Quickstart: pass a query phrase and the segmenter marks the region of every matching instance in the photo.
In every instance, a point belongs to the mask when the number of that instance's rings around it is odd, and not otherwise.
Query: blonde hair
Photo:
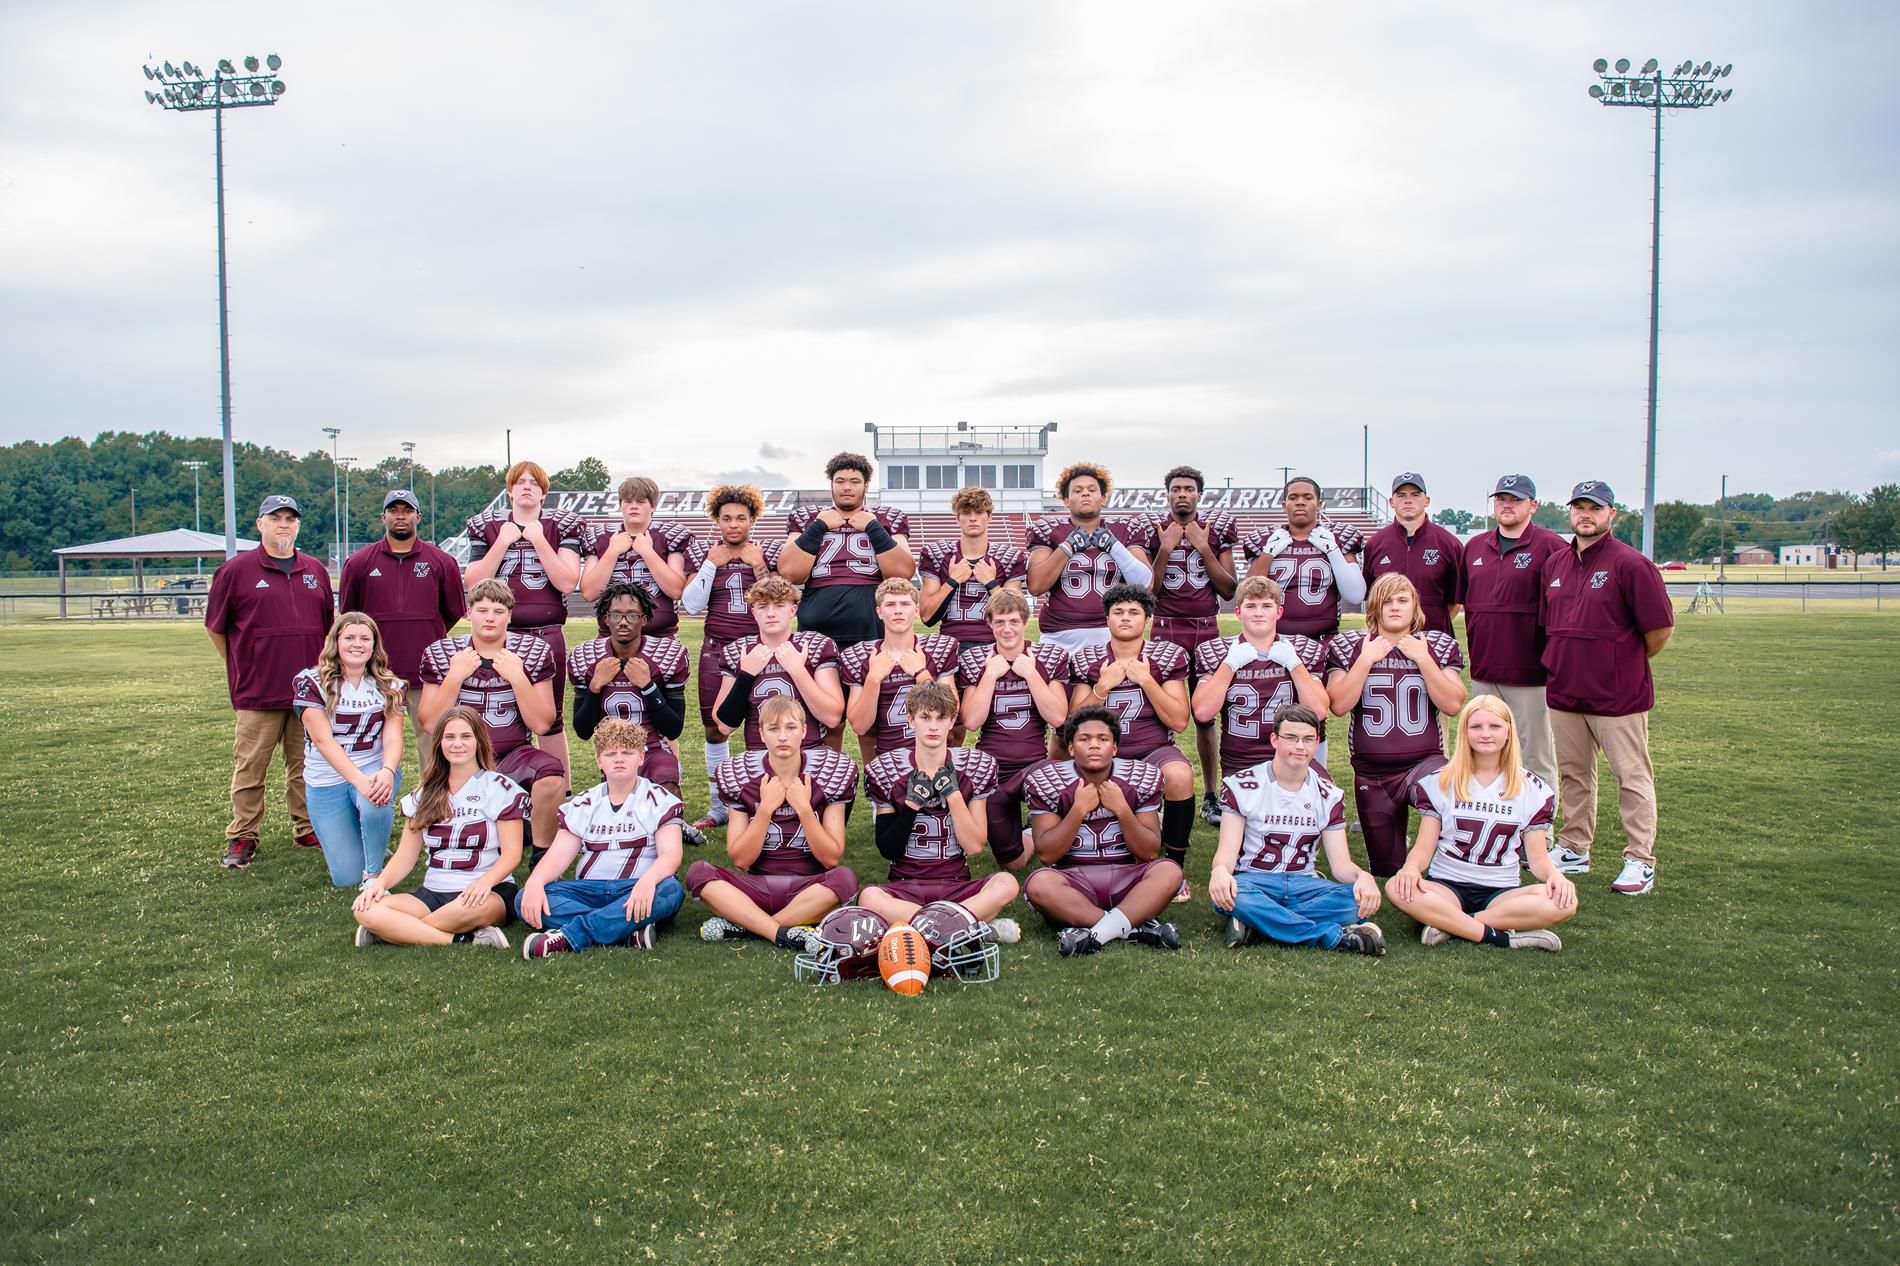
[[[597,755],[610,752],[645,752],[647,745],[647,733],[643,726],[635,722],[609,717],[599,722],[592,736],[593,747]]]
[[[476,603],[485,601],[496,603],[512,610],[516,603],[515,594],[506,582],[495,578],[489,578],[478,582],[469,588],[466,595],[467,605],[472,608]]]
[[[990,593],[986,601],[986,619],[993,621],[997,615],[1014,614],[1022,616],[1026,622],[1033,614],[1031,604],[1025,595],[1015,588],[1006,586],[998,588]]]
[[[1234,596],[1236,607],[1241,603],[1252,599],[1269,598],[1278,606],[1284,607],[1284,592],[1279,583],[1266,576],[1249,576],[1242,579],[1236,588]]]
[[[776,722],[785,716],[795,716],[803,723],[808,722],[807,712],[800,700],[792,695],[774,695],[770,697],[760,706],[758,719],[761,729]]]
[[[887,596],[906,596],[915,600],[918,596],[916,587],[911,579],[902,577],[889,577],[879,582],[874,591],[874,605],[880,605]]]
[[[1385,604],[1400,590],[1410,595],[1413,607],[1410,632],[1417,633],[1425,628],[1426,619],[1416,587],[1410,579],[1401,573],[1393,572],[1381,575],[1373,581],[1364,603],[1368,636],[1378,635],[1380,629],[1379,618]]]
[[[325,702],[326,713],[334,721],[343,673],[340,660],[339,643],[342,631],[348,627],[365,626],[371,631],[373,642],[371,654],[363,673],[374,682],[389,704],[400,706],[403,686],[389,667],[383,637],[375,620],[363,612],[347,612],[337,616],[326,636],[316,664],[318,683]]]
[[[1504,777],[1502,797],[1508,800],[1521,795],[1524,789],[1524,773],[1515,718],[1508,704],[1498,696],[1480,695],[1470,699],[1459,713],[1454,751],[1448,763],[1437,775],[1441,787],[1456,800],[1469,801],[1472,797],[1472,786],[1475,776],[1475,760],[1468,743],[1469,723],[1475,713],[1484,712],[1500,718],[1507,726],[1506,742],[1498,753]]]
[[[779,603],[797,603],[800,598],[800,590],[789,581],[775,574],[768,574],[746,589],[745,600],[751,608]]]
[[[967,512],[993,512],[994,506],[993,497],[981,487],[972,486],[960,490],[950,499],[950,507],[952,511],[959,514]]]

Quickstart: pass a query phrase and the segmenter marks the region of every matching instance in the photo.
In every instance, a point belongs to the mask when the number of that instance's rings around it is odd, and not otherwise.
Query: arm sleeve
[[[751,690],[756,679],[754,674],[740,670],[732,673],[732,685],[725,699],[720,705],[715,715],[720,723],[736,729],[740,727],[746,719],[749,710]]]
[[[880,854],[888,860],[895,862],[903,857],[918,813],[899,803],[891,813],[877,816],[875,820],[875,841]]]
[[[1361,568],[1346,561],[1345,550],[1341,547],[1327,557],[1342,601],[1355,606],[1364,602],[1367,591],[1367,581]]]
[[[682,593],[679,606],[684,613],[691,615],[700,615],[706,610],[711,594],[713,581],[717,568],[709,557],[692,576]]]
[[[575,691],[575,703],[573,715],[573,724],[576,735],[583,740],[590,739],[599,722],[603,719],[604,713],[599,693],[582,688]]]
[[[814,517],[797,536],[794,542],[803,552],[816,556],[828,531],[827,526],[822,519]]]
[[[1153,575],[1152,568],[1140,561],[1132,553],[1119,539],[1114,539],[1111,544],[1109,552],[1126,579],[1131,583],[1142,586],[1150,585]]]
[[[683,731],[685,715],[683,684],[666,684],[656,691],[650,690],[642,693],[642,700],[648,719],[656,730],[665,738],[677,740]]]

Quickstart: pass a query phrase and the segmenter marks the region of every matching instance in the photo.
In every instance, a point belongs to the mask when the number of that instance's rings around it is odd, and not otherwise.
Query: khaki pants
[[[1550,709],[1549,714],[1561,780],[1560,795],[1563,822],[1557,841],[1574,852],[1589,854],[1597,820],[1597,751],[1603,752],[1617,781],[1619,810],[1626,834],[1625,857],[1653,865],[1658,816],[1652,763],[1649,756],[1647,713],[1608,717]]]
[[[259,837],[265,808],[265,783],[274,750],[282,750],[286,772],[287,805],[296,835],[312,831],[306,805],[303,775],[304,731],[293,710],[236,710],[234,765],[230,794],[233,817],[226,830],[226,838]]]
[[[1555,791],[1560,787],[1557,759],[1550,719],[1543,686],[1496,685],[1472,680],[1471,695],[1491,695],[1501,698],[1510,708],[1515,718],[1524,766]],[[1455,718],[1452,732],[1455,739]]]

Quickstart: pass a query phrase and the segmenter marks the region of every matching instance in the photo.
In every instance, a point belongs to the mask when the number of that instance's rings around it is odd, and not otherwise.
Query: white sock
[[[708,781],[708,791],[711,816],[722,821],[726,815],[726,807],[723,803],[718,792],[714,776],[720,765],[730,758],[729,739],[715,744],[709,740],[705,744],[705,763]]]
[[[1107,912],[1090,930],[1096,941],[1104,945],[1114,940],[1125,938],[1131,929],[1131,922],[1118,907]]]

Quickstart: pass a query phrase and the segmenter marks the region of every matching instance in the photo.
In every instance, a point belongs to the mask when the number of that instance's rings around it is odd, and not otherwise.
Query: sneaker
[[[991,921],[989,925],[997,942],[1004,944],[1015,944],[1021,940],[1021,929],[1019,923],[1014,919],[1003,917]]]
[[[1440,945],[1454,939],[1449,933],[1441,929],[1427,925],[1421,930],[1420,941],[1421,945],[1428,947]]]
[[[1565,846],[1559,845],[1549,851],[1550,859],[1559,872],[1566,874],[1586,874],[1590,872],[1590,860],[1588,854],[1576,852]]]
[[[573,948],[560,931],[542,931],[529,934],[523,941],[522,954],[523,958],[530,961],[545,958],[558,953],[572,952]]]
[[[355,929],[354,944],[356,948],[368,948],[382,942],[367,927],[360,925]]]
[[[1175,924],[1152,918],[1130,928],[1128,939],[1136,943],[1159,949],[1178,950],[1180,946],[1180,938]]]
[[[725,820],[708,813],[708,814],[690,824],[692,830],[701,834],[703,841],[703,833],[711,830],[723,828],[726,824]]]
[[[259,843],[255,838],[239,836],[229,840],[227,850],[219,863],[223,868],[239,869],[247,867],[253,861]]]
[[[1611,886],[1611,891],[1625,895],[1637,895],[1651,892],[1655,885],[1655,866],[1632,859],[1626,859],[1620,874]]]
[[[478,946],[501,949],[507,949],[509,945],[508,939],[499,927],[489,926],[474,930],[471,943]]]
[[[296,835],[293,840],[298,847],[307,848],[321,848],[321,842],[313,830]]]
[[[1225,935],[1225,946],[1230,949],[1237,949],[1260,943],[1265,939],[1253,928],[1236,917],[1229,919]]]
[[[655,927],[654,923],[649,923],[633,931],[628,943],[631,948],[649,950],[653,948],[655,941]]]
[[[1339,938],[1332,947],[1335,952],[1348,953],[1366,953],[1365,943],[1356,928],[1352,926],[1342,927]]]
[[[714,916],[705,920],[701,925],[699,932],[702,941],[711,942],[741,939],[748,935],[745,929],[722,917]]]
[[[1204,796],[1200,809],[1201,816],[1208,825],[1218,828],[1221,824],[1222,810],[1218,800],[1212,793]]]
[[[1382,929],[1376,924],[1369,922],[1361,922],[1347,926],[1346,930],[1356,933],[1361,945],[1360,952],[1372,956],[1383,956],[1386,950],[1386,940]]]
[[[795,953],[806,954],[815,953],[820,949],[822,944],[817,935],[815,928],[801,925],[781,927],[774,942],[778,947],[788,949]]]
[[[695,848],[705,847],[706,838],[702,831],[694,824],[682,824],[681,829],[682,841],[685,846]]]
[[[1507,933],[1511,949],[1539,949],[1555,952],[1562,950],[1562,942],[1555,932],[1546,929],[1511,931]]]
[[[1184,879],[1178,891],[1172,899],[1172,903],[1184,903],[1193,900],[1192,890],[1188,881]]]
[[[1062,930],[1058,937],[1058,946],[1060,954],[1064,957],[1088,955],[1099,952],[1102,947],[1087,928],[1072,927]]]

